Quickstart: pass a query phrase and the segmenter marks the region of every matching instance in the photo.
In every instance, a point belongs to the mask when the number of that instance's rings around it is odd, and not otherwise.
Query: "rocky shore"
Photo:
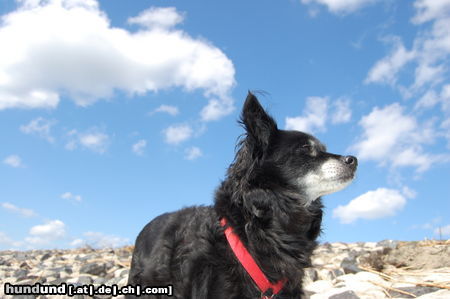
[[[304,284],[306,298],[317,299],[397,298],[418,298],[427,299],[450,298],[450,241],[440,241],[401,242],[389,240],[380,242],[342,243],[325,243],[318,247],[312,260],[313,267],[307,269]],[[74,296],[72,298],[88,298],[95,293],[95,298],[123,298],[122,292],[131,290],[121,289],[126,286],[131,258],[132,247],[113,249],[100,249],[96,250],[89,248],[66,250],[0,251],[0,298],[67,298],[69,289]],[[37,296],[32,294],[36,289],[30,291],[31,286],[39,287],[42,295]],[[21,295],[6,295],[12,291],[26,293]],[[102,290],[97,288],[103,286]]]

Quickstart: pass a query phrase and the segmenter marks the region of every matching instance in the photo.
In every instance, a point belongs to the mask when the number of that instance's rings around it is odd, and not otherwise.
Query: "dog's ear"
[[[277,124],[270,115],[268,115],[259,102],[255,95],[249,92],[244,104],[241,117],[241,122],[244,126],[247,132],[247,140],[252,146],[252,150],[258,149],[261,151],[265,150],[269,142],[271,134],[273,134],[277,129]]]

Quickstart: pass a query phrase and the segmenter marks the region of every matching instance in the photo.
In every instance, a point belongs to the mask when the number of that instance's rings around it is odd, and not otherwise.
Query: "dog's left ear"
[[[277,125],[271,116],[267,114],[255,96],[250,92],[249,92],[243,107],[241,118],[241,121],[245,128],[247,132],[247,141],[253,145],[253,150],[259,149],[260,151],[264,151],[269,143],[270,137],[277,129]]]

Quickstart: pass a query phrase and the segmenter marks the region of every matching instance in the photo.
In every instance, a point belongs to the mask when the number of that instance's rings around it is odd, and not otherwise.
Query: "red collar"
[[[237,235],[233,231],[232,227],[227,225],[227,221],[224,217],[220,219],[221,226],[225,228],[224,232],[229,244],[235,255],[241,264],[256,284],[261,292],[261,299],[271,298],[275,295],[278,294],[283,287],[286,280],[281,280],[273,284],[267,278],[255,261],[244,245]]]

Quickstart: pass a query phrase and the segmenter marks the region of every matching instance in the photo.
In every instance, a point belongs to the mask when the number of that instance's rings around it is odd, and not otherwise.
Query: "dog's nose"
[[[344,158],[344,162],[349,165],[356,166],[357,164],[357,158],[353,156],[345,156]]]

